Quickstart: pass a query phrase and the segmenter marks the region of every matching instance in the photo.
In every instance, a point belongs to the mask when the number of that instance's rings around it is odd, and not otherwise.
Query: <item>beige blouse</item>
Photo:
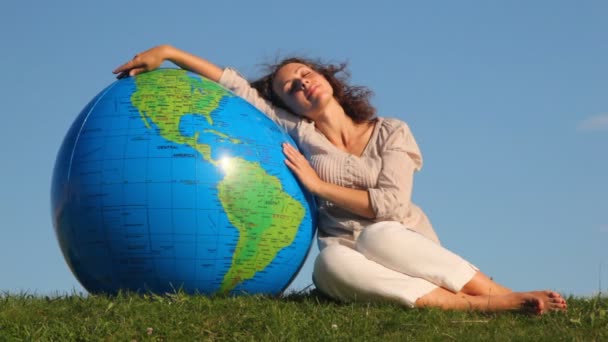
[[[307,158],[322,180],[344,187],[368,190],[372,207],[376,215],[375,219],[368,219],[345,210],[322,198],[317,198],[319,238],[326,243],[340,243],[351,247],[364,227],[379,221],[397,221],[439,243],[438,238],[426,216],[422,210],[411,202],[414,172],[422,168],[422,157],[416,142],[406,123],[396,119],[378,118],[370,139],[361,156],[356,156],[340,150],[327,140],[325,136],[316,129],[314,123],[276,107],[258,95],[257,91],[234,69],[226,68],[218,82],[249,102],[286,130],[297,143],[301,151]]]

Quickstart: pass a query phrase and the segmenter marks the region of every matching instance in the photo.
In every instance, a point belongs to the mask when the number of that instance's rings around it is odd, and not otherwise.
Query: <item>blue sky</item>
[[[266,1],[40,1],[7,0],[0,3],[0,63],[3,67],[0,91],[2,128],[0,151],[5,161],[0,169],[0,291],[51,294],[83,290],[68,269],[55,238],[50,215],[50,181],[56,154],[68,127],[90,99],[115,79],[110,71],[139,52],[160,43],[169,43],[224,66],[234,66],[250,77],[259,76],[259,64],[275,60],[276,55],[297,54],[333,61],[349,61],[353,83],[369,86],[376,93],[373,102],[381,116],[402,118],[409,124],[421,148],[426,164],[415,180],[414,201],[427,212],[444,245],[465,257],[499,282],[516,290],[550,288],[578,296],[608,291],[608,44],[608,2],[602,1],[382,1],[365,2],[314,0],[306,2]],[[310,284],[310,259],[290,288],[298,290]]]

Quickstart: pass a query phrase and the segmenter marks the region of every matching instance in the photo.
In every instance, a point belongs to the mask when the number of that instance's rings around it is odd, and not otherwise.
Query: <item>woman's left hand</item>
[[[315,170],[310,165],[307,159],[294,147],[287,143],[283,143],[283,151],[287,158],[285,162],[289,169],[293,171],[301,182],[308,190],[314,194],[318,194],[319,190],[323,183],[323,182],[318,176]]]

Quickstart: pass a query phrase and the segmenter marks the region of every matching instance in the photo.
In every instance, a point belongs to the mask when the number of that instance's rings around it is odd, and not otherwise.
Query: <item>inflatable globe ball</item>
[[[161,69],[116,81],[96,96],[82,111],[69,130],[58,153],[52,183],[52,213],[57,239],[67,264],[85,289],[93,293],[115,293],[121,290],[163,293],[181,290],[190,293],[215,294],[236,294],[249,293],[278,294],[286,288],[305,260],[314,234],[314,201],[285,165],[280,143],[287,141],[295,145],[273,122],[248,103],[214,82],[183,70]]]

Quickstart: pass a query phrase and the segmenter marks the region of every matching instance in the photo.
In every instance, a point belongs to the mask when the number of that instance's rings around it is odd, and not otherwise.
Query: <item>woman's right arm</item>
[[[165,61],[169,61],[184,69],[191,71],[226,87],[250,103],[290,133],[292,132],[299,122],[299,118],[284,110],[276,107],[271,103],[259,96],[256,90],[251,87],[248,81],[241,76],[234,70],[229,68],[225,70],[210,62],[204,59],[169,45],[160,45],[146,51],[139,53],[130,61],[115,69],[113,72],[119,79],[129,76],[134,76],[138,74],[156,69]]]
[[[115,69],[112,73],[117,74],[117,78],[122,78],[128,76],[134,76],[140,73],[157,69],[165,61],[169,61],[184,69],[188,70],[203,76],[215,82],[219,82],[223,72],[221,68],[210,62],[204,59],[181,50],[169,45],[159,45],[136,55],[132,60]]]

